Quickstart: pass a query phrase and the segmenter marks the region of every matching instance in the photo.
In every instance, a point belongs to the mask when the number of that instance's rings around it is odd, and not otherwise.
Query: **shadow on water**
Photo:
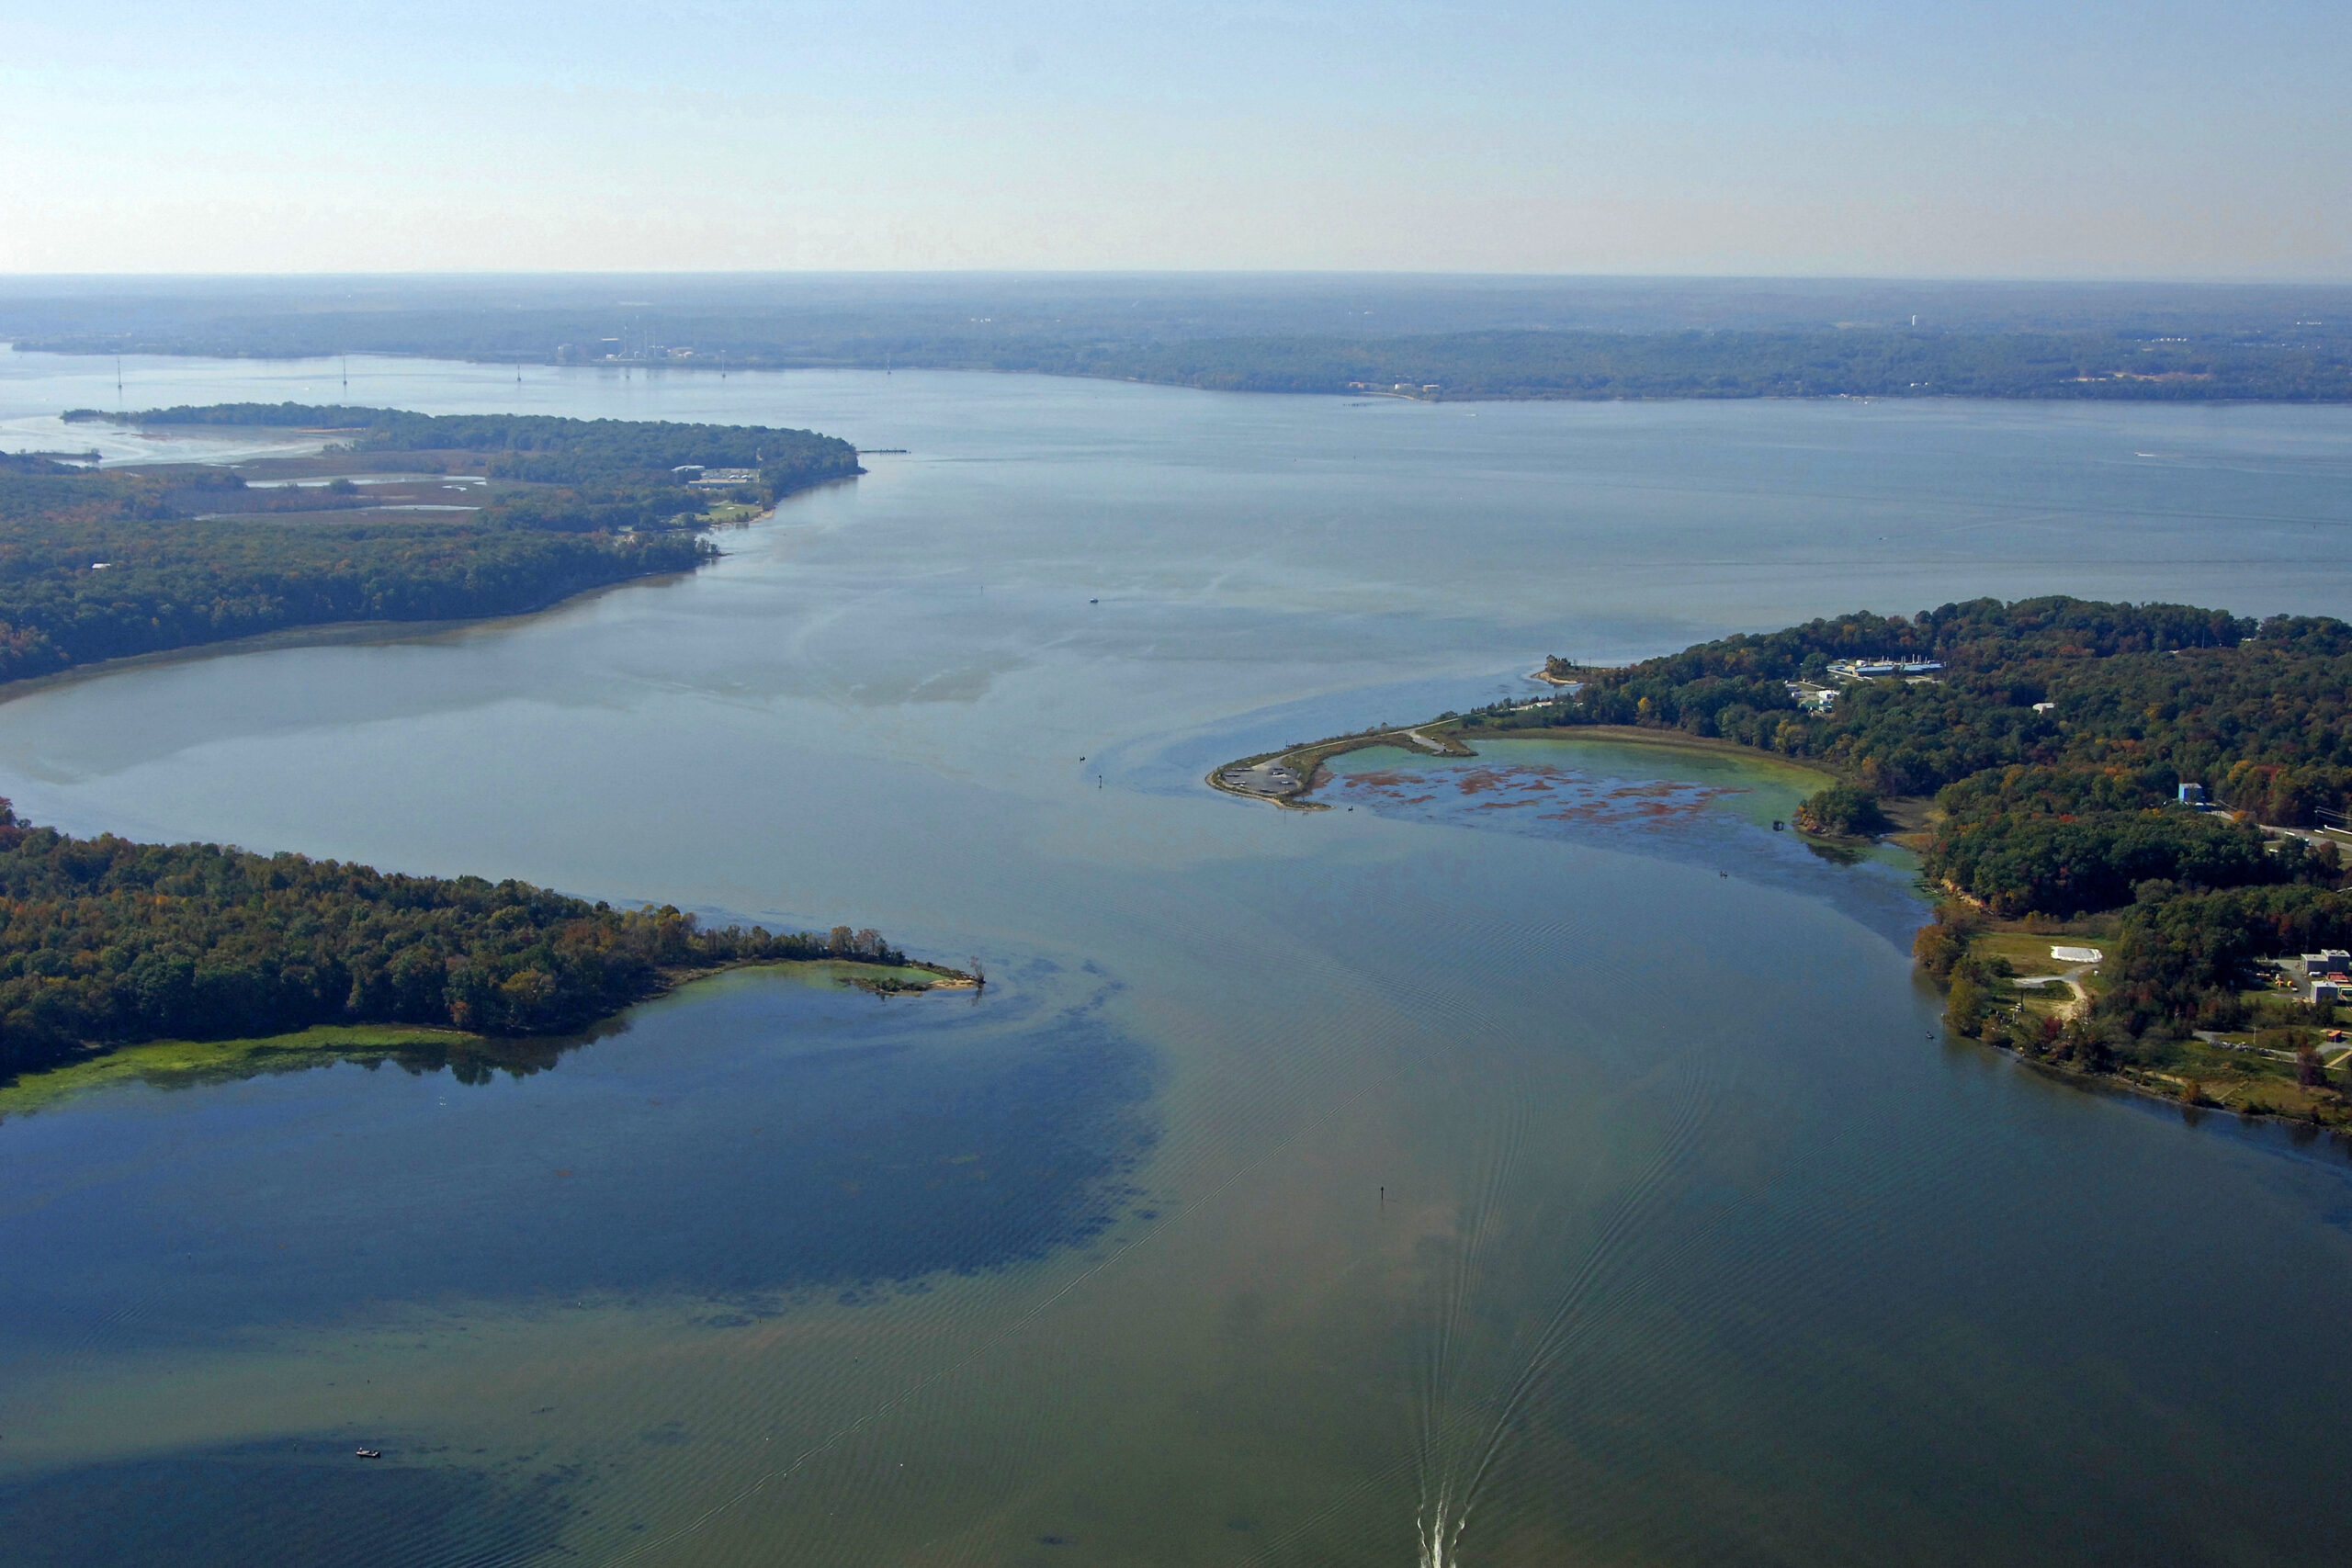
[[[452,1568],[495,1568],[538,1560],[555,1548],[567,1506],[561,1473],[509,1473],[449,1465],[356,1458],[349,1443],[303,1438],[202,1449],[77,1466],[0,1485],[0,1552],[16,1568],[316,1568],[322,1564],[379,1562],[395,1550],[401,1560],[447,1564]]]
[[[175,1092],[127,1085],[0,1125],[0,1165],[26,1201],[0,1218],[0,1244],[18,1265],[0,1286],[0,1325],[12,1332],[62,1336],[104,1319],[119,1337],[180,1339],[329,1319],[378,1303],[475,1299],[690,1298],[719,1325],[782,1312],[803,1301],[873,1301],[942,1275],[980,1273],[1083,1244],[1118,1222],[1136,1195],[1127,1179],[1157,1140],[1154,1057],[1103,1017],[1110,984],[1040,964],[992,985],[982,1006],[957,993],[887,1001],[743,971],[636,1010],[626,1031],[556,1047],[562,1071],[459,1075],[456,1066],[364,1061]]]

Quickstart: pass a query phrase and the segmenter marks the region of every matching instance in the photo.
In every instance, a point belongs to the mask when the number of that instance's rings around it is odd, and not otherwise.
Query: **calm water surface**
[[[190,1089],[112,1089],[0,1123],[0,1561],[28,1563],[775,1563],[2338,1562],[2352,1548],[2336,1492],[2352,1371],[2335,1347],[2352,1292],[2352,1168],[2339,1148],[2058,1089],[1941,1035],[1905,954],[1919,909],[1898,856],[1826,862],[1770,828],[1807,786],[1796,769],[1641,746],[1515,741],[1466,763],[1359,753],[1315,816],[1213,796],[1200,774],[1264,745],[1517,694],[1544,651],[1605,660],[1820,614],[2052,591],[2338,614],[2352,611],[2352,411],[1926,404],[1363,405],[1018,378],[850,374],[652,378],[362,360],[350,401],[807,424],[879,448],[865,479],[793,501],[693,578],[627,587],[510,626],[206,658],[103,674],[0,704],[0,788],[36,820],[504,876],[788,925],[875,924],[919,953],[988,962],[989,993],[883,1002],[756,974],[688,989],[517,1076],[335,1065]],[[87,446],[59,409],[113,401],[109,364],[0,354],[0,446]],[[332,367],[130,361],[130,403],[345,396]]]

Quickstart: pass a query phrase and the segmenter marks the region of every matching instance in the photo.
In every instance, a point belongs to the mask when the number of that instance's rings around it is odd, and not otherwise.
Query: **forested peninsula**
[[[625,579],[691,569],[716,552],[700,531],[765,508],[785,495],[863,471],[848,443],[800,430],[505,415],[428,416],[398,410],[288,404],[171,408],[119,415],[74,410],[66,418],[164,427],[240,426],[323,434],[329,451],[319,458],[223,468],[187,464],[100,471],[50,457],[0,457],[0,682],[54,673],[81,664],[342,621],[442,621],[522,613]],[[467,481],[433,487],[431,508],[418,510],[419,492],[383,487],[384,473]]]
[[[204,1041],[286,1035],[322,1025],[407,1024],[492,1036],[540,1036],[577,1031],[692,976],[738,964],[824,958],[865,967],[876,989],[907,989],[956,973],[933,967],[911,985],[888,974],[909,961],[873,930],[775,933],[757,927],[709,930],[673,907],[623,910],[514,881],[403,875],[288,853],[264,855],[210,844],[143,845],[107,835],[85,840],[22,823],[0,799],[0,1080],[119,1046],[159,1039]]]
[[[2299,984],[2295,955],[2352,945],[2352,894],[2336,839],[2352,800],[2352,626],[2325,616],[2253,619],[2194,606],[2098,603],[2062,598],[1952,604],[1909,617],[1859,613],[1761,635],[1739,635],[1617,669],[1548,662],[1558,693],[1384,734],[1340,738],[1221,769],[1220,787],[1295,802],[1311,790],[1322,758],[1370,742],[1454,749],[1479,738],[1628,726],[1800,758],[1842,781],[1806,804],[1810,826],[1834,835],[1876,832],[1889,806],[1922,823],[1911,840],[1939,905],[1915,946],[1921,970],[1948,990],[1951,1026],[2066,1072],[2111,1077],[2196,1102],[2345,1123],[2352,1059],[2327,1037],[2341,1021],[2332,997]],[[2073,967],[2046,956],[2053,945],[2090,944],[2098,962]]]

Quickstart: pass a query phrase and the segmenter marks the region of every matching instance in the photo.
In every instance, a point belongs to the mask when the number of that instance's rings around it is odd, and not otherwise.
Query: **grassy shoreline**
[[[694,970],[663,971],[661,989],[578,1032],[558,1035],[491,1035],[447,1027],[390,1023],[315,1026],[286,1034],[212,1041],[161,1040],[115,1046],[0,1083],[0,1118],[28,1114],[103,1089],[134,1083],[169,1089],[350,1062],[373,1068],[388,1062],[416,1071],[453,1068],[463,1081],[481,1081],[498,1071],[519,1077],[553,1066],[562,1055],[599,1037],[627,1012],[726,975],[768,970],[838,989],[860,988],[878,997],[978,988],[977,978],[949,967],[919,960],[884,966],[829,958],[776,962],[753,960]]]
[[[1988,1045],[2033,1072],[2077,1089],[2112,1092],[2174,1106],[2192,1121],[2210,1115],[2231,1115],[2245,1121],[2269,1122],[2294,1129],[2329,1132],[2339,1139],[2352,1141],[2352,1119],[2338,1100],[2324,1092],[2315,1095],[2293,1084],[2290,1077],[2261,1072],[2232,1072],[2230,1065],[2217,1061],[2211,1071],[2184,1074],[2133,1068],[2113,1071],[2091,1071],[2040,1057],[1997,1043],[1966,1037],[1972,1044]]]

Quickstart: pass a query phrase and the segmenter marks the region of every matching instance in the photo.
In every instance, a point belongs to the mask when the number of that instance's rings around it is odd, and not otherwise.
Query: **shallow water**
[[[498,626],[157,664],[42,689],[0,705],[0,788],[37,820],[529,879],[786,925],[872,924],[927,956],[985,958],[989,993],[879,1001],[741,975],[674,996],[522,1077],[334,1066],[216,1086],[100,1091],[0,1125],[0,1540],[28,1563],[149,1562],[161,1520],[182,1562],[2335,1562],[2352,1531],[2326,1506],[2350,1373],[2326,1346],[2352,1287],[2352,1183],[2340,1148],[2063,1089],[1940,1035],[1904,952],[1917,910],[1898,856],[1834,863],[1770,829],[1800,788],[1789,769],[1656,748],[1512,740],[1463,764],[1357,753],[1325,813],[1281,813],[1203,788],[1211,765],[1277,743],[1515,694],[1544,651],[1599,660],[1838,610],[2052,590],[2342,613],[2352,411],[1847,404],[1361,406],[1017,378],[854,374],[663,378],[356,361],[351,401],[759,420],[912,449],[739,534],[716,567]],[[130,403],[343,395],[328,367],[130,362]],[[0,355],[0,429],[17,434],[91,396],[99,363]]]
[[[1774,759],[1719,750],[1571,734],[1476,741],[1475,758],[1435,759],[1385,747],[1344,754],[1330,762],[1332,777],[1312,797],[1333,810],[1363,809],[1409,820],[1578,842],[1703,868],[1822,899],[1905,950],[1921,919],[1915,859],[1892,845],[1852,845],[1806,837],[1792,830],[1796,809],[1828,776]]]

